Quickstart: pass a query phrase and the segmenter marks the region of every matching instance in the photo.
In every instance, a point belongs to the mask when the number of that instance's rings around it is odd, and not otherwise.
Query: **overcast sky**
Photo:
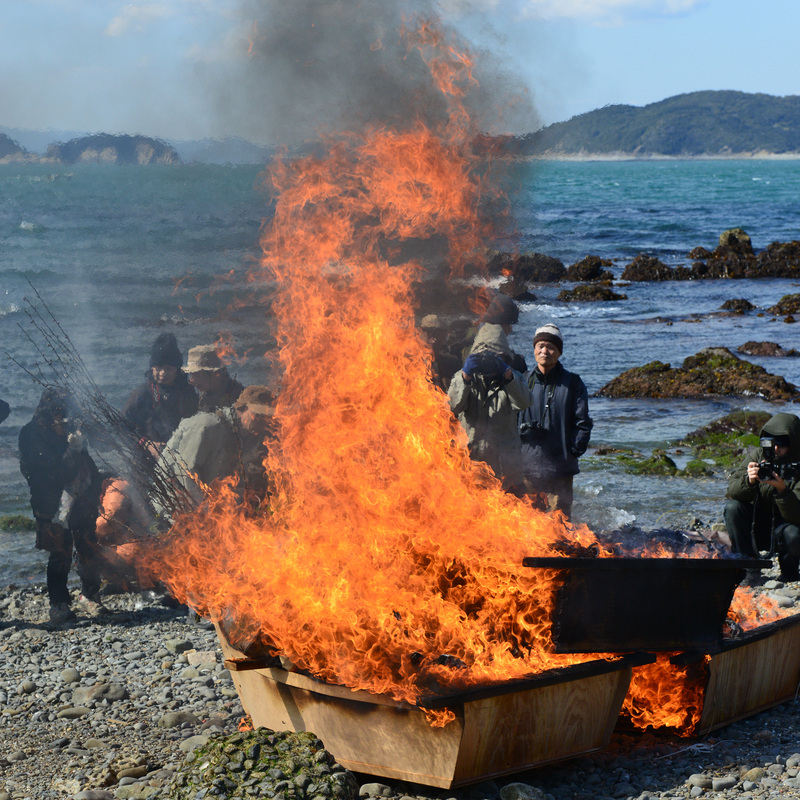
[[[383,42],[394,38],[393,13],[403,7],[403,0],[159,0],[124,2],[115,0],[1,0],[0,9],[0,127],[137,133],[176,140],[239,134],[260,143],[273,143],[288,132],[279,123],[290,110],[309,109],[294,125],[312,125],[322,95],[339,98],[330,87],[330,74],[339,71],[338,92],[362,83],[362,76],[346,67],[361,60],[370,30],[348,39],[347,26],[331,22],[355,14],[364,27],[383,25]],[[499,65],[528,89],[534,111],[508,123],[527,130],[612,103],[643,105],[680,93],[708,89],[731,89],[780,95],[800,93],[800,50],[795,42],[800,25],[799,0],[446,0],[410,0],[414,9],[434,5],[444,21],[461,32],[480,58]],[[276,66],[278,55],[296,68],[321,40],[308,37],[314,18],[321,20],[315,31],[329,31],[329,41],[313,55],[318,69],[297,76]],[[374,21],[381,3],[395,10],[383,20]],[[247,54],[253,43],[261,43],[261,60]],[[327,82],[315,88],[310,83],[322,74]],[[349,95],[368,103],[367,92]],[[272,90],[281,83],[281,97]]]

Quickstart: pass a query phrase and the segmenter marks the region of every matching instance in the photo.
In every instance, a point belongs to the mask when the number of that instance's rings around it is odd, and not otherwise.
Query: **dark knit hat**
[[[69,394],[66,390],[59,387],[47,387],[43,392],[38,403],[36,411],[36,416],[51,422],[56,417],[66,417],[71,409],[71,399]]]
[[[519,310],[517,305],[511,297],[502,293],[498,293],[493,299],[482,317],[482,322],[487,323],[504,325],[509,324],[513,325],[518,321],[519,315]]]
[[[183,363],[182,356],[177,343],[175,335],[171,333],[162,333],[156,339],[151,349],[150,364],[151,367],[164,366],[174,366],[180,368]]]
[[[558,348],[560,353],[563,353],[563,340],[560,330],[556,324],[549,323],[538,328],[535,332],[533,341],[534,347],[540,341],[544,341],[552,343]]]

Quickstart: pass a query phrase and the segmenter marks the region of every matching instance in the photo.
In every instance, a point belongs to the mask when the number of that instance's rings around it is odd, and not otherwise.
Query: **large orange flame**
[[[449,110],[437,124],[411,119],[402,131],[378,126],[329,138],[312,157],[275,160],[263,180],[275,198],[273,216],[262,226],[262,263],[251,279],[271,285],[277,352],[269,355],[282,379],[275,412],[276,435],[265,463],[272,487],[268,505],[255,516],[240,505],[229,482],[215,487],[196,514],[179,517],[157,559],[159,573],[176,595],[249,640],[257,641],[325,680],[414,702],[422,696],[470,685],[508,680],[597,656],[552,654],[551,623],[556,573],[551,570],[526,571],[520,564],[525,556],[547,555],[566,540],[582,548],[597,544],[593,533],[505,493],[488,467],[469,459],[465,434],[452,415],[446,396],[431,382],[429,350],[415,327],[413,285],[433,264],[422,244],[436,243],[437,258],[445,257],[455,275],[466,262],[478,263],[491,228],[480,212],[490,191],[488,162],[473,147],[476,136],[461,100],[473,84],[470,61],[429,21],[406,33],[409,47],[421,54]],[[442,725],[451,715],[443,713],[432,722]]]
[[[273,300],[282,384],[275,414],[278,432],[266,463],[273,487],[268,514],[246,517],[228,486],[219,487],[201,511],[178,521],[160,558],[161,573],[178,594],[217,619],[227,619],[324,679],[412,701],[439,688],[508,679],[592,657],[548,654],[554,572],[524,572],[522,557],[547,554],[554,543],[565,538],[587,545],[595,540],[587,528],[572,526],[506,494],[488,468],[469,459],[465,435],[451,413],[446,396],[431,383],[430,354],[415,325],[411,289],[428,264],[407,252],[422,241],[436,240],[454,268],[480,257],[488,228],[481,216],[487,164],[472,152],[474,135],[459,99],[472,82],[468,61],[426,22],[409,39],[431,65],[435,81],[450,102],[451,113],[432,129],[413,119],[404,131],[373,127],[328,139],[324,154],[274,162],[264,179],[277,196],[273,218],[263,226],[261,271],[253,280],[267,279],[277,286]]]

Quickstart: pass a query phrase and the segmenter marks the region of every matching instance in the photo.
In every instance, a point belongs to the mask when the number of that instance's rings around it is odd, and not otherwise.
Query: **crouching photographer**
[[[504,490],[521,495],[524,491],[520,443],[517,430],[517,412],[525,409],[530,405],[531,394],[521,374],[513,369],[495,352],[489,349],[480,349],[468,356],[461,370],[454,375],[448,390],[451,407],[468,435],[469,449],[472,459],[488,464],[503,484]]]
[[[797,581],[800,577],[800,418],[793,414],[777,413],[762,428],[758,448],[750,448],[743,461],[732,473],[726,496],[728,500],[723,513],[733,552],[756,558],[762,550],[778,556],[781,578],[785,581]]]

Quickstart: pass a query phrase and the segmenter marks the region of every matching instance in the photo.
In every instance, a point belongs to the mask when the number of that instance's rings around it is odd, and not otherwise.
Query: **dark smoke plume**
[[[478,132],[500,133],[516,128],[535,129],[537,121],[526,88],[488,52],[477,52],[442,21],[435,5],[424,0],[401,3],[378,0],[244,0],[240,11],[250,30],[249,47],[245,41],[230,73],[215,85],[216,104],[223,118],[236,120],[249,136],[271,144],[292,144],[317,138],[323,132],[360,129],[374,122],[400,127],[419,118],[429,124],[439,121],[446,111],[443,99],[433,86],[429,71],[418,51],[409,49],[401,33],[404,26],[415,28],[420,20],[430,20],[461,51],[465,50],[475,60],[474,77],[465,105]]]

